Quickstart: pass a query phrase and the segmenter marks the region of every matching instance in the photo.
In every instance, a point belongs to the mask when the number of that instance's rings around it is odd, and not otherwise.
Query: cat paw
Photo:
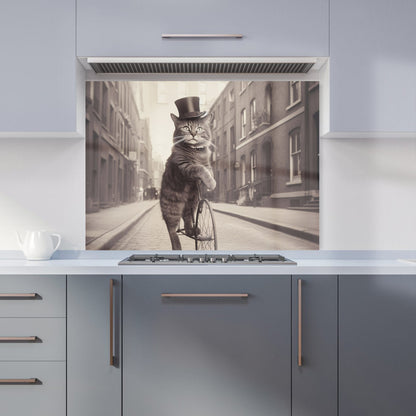
[[[215,189],[216,187],[216,182],[214,178],[210,177],[208,181],[204,184],[207,186],[209,192],[210,191],[211,191]]]
[[[185,227],[185,234],[189,237],[195,237],[199,235],[200,234],[200,230],[199,227],[197,227],[193,226],[189,228]]]

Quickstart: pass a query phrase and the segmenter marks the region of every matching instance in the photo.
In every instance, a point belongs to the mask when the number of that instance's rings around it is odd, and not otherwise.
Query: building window
[[[223,115],[225,119],[226,113],[226,101],[227,103],[226,97],[224,97],[223,102]]]
[[[243,155],[240,160],[241,178],[241,186],[244,186],[246,183],[246,163],[245,156]]]
[[[230,103],[234,103],[235,99],[234,93],[234,89],[232,89],[229,91],[228,98]]]
[[[101,98],[100,91],[101,83],[99,82],[93,82],[93,107],[96,112],[99,113],[100,108],[100,104]]]
[[[110,133],[114,138],[115,134],[115,113],[113,105],[111,105],[110,108]]]
[[[235,150],[236,146],[235,139],[235,130],[233,125],[230,129],[230,145],[232,150]]]
[[[106,84],[104,82],[103,85],[103,92],[102,111],[102,118],[103,124],[107,127],[107,120],[108,104],[109,106],[108,99],[108,88]]]
[[[267,85],[265,93],[265,113],[264,120],[261,120],[267,123],[270,123],[271,121],[272,105],[272,88],[270,84],[268,85]]]
[[[254,151],[252,151],[250,155],[250,181],[253,185],[255,183],[256,179],[256,152]]]
[[[93,82],[91,81],[87,81],[86,84],[86,97],[92,101],[93,97]]]
[[[250,130],[252,131],[256,129],[256,100],[254,99],[252,99],[250,103]]]
[[[228,132],[224,131],[223,136],[223,156],[225,157],[227,154],[227,133]]]
[[[289,107],[294,105],[300,102],[301,100],[301,82],[299,81],[290,81],[289,84]]]
[[[290,183],[301,183],[301,155],[300,134],[300,130],[296,129],[291,132],[289,136],[289,151],[290,153],[289,170],[290,173],[289,178]]]
[[[240,81],[240,94],[242,94],[245,90],[247,87],[247,81]]]
[[[246,136],[246,110],[245,108],[241,111],[240,118],[241,124],[240,122],[241,127],[241,131],[240,140],[243,140]]]
[[[123,135],[122,127],[123,129],[121,120],[118,120],[118,125],[116,141],[119,145],[121,149],[122,143],[122,133]]]

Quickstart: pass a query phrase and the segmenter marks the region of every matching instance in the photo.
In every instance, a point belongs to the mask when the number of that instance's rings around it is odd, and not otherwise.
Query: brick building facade
[[[147,120],[140,117],[132,85],[128,82],[103,81],[103,82],[86,82],[86,213],[97,211],[101,209],[131,202],[143,197],[143,190],[152,184],[152,150],[149,136]]]
[[[215,149],[213,157],[213,168],[217,184],[214,196],[215,201],[278,207],[304,207],[317,210],[319,205],[319,84],[315,82],[260,82],[230,81],[209,110],[214,113],[212,132]]]

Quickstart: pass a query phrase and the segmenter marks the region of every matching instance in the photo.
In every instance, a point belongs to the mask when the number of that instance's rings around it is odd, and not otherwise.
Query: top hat
[[[197,118],[205,116],[208,113],[205,111],[201,112],[199,105],[199,97],[195,96],[191,97],[186,97],[179,99],[174,102],[177,107],[179,112],[179,119],[181,120]]]

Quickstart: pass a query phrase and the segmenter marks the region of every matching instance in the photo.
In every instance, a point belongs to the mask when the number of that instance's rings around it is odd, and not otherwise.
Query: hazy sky
[[[169,113],[179,114],[174,102],[176,100],[188,96],[200,96],[200,107],[201,111],[205,111],[209,109],[212,104],[227,84],[227,81],[150,81],[146,82],[139,81],[135,82],[136,99],[141,113],[141,117],[149,119],[149,130],[152,146],[153,159],[160,159],[164,162],[169,156],[171,152],[172,140],[174,125]]]

